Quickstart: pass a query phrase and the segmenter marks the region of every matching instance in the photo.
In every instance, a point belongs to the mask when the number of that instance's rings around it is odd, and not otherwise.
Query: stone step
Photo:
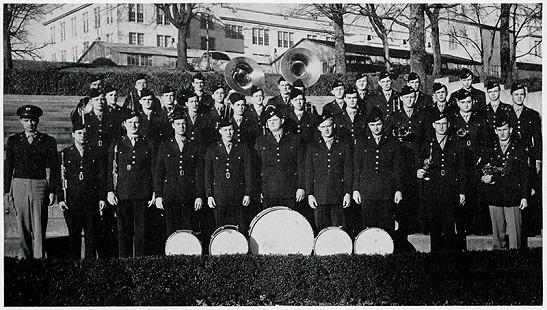
[[[487,250],[493,250],[492,235],[481,236],[475,235],[471,235],[466,237],[467,251]],[[416,251],[421,252],[428,253],[431,251],[430,242],[430,236],[421,234],[411,234],[413,235],[408,235],[407,239],[414,247]],[[527,237],[527,247],[532,248],[542,247],[542,236],[536,236],[532,237]]]

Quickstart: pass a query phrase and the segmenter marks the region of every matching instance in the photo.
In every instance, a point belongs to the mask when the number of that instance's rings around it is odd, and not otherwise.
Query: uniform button
[[[442,158],[441,161],[444,161],[444,158]]]
[[[278,147],[275,149],[279,150],[279,147]]]
[[[376,156],[377,160],[379,157],[377,154]]]
[[[230,165],[228,161],[226,164],[228,167]]]
[[[375,162],[375,164],[378,164],[378,162]]]
[[[380,150],[376,150],[377,154],[379,151]]]
[[[133,161],[132,164],[135,164],[137,162]]]

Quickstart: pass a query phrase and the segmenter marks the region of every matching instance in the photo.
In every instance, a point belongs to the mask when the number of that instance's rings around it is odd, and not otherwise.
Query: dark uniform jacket
[[[466,150],[466,167],[474,167],[482,148],[484,147],[486,140],[486,136],[487,124],[485,119],[477,112],[472,112],[467,123],[465,121],[460,112],[456,112],[451,118],[452,131],[464,146]],[[459,129],[461,135],[464,129],[468,132],[465,136],[461,137],[457,134]]]
[[[414,155],[417,155],[426,137],[426,127],[432,125],[428,123],[429,119],[427,113],[423,110],[415,107],[410,117],[409,118],[403,107],[392,114],[394,136],[398,138],[402,146],[411,150]],[[402,136],[405,130],[409,133],[406,136]]]
[[[524,106],[519,119],[512,108],[509,113],[511,125],[513,129],[512,136],[518,139],[528,151],[532,160],[542,160],[542,144],[541,121],[540,116],[538,112],[525,106]]]
[[[498,138],[495,133],[495,125],[496,120],[499,116],[503,116],[507,119],[509,119],[512,108],[510,105],[502,102],[500,102],[498,107],[496,111],[493,110],[491,103],[489,103],[486,105],[482,114],[486,117],[487,127],[486,134],[487,144],[495,144]]]
[[[264,113],[265,109],[265,106],[263,109],[260,115],[259,116],[256,110],[255,111],[254,105],[250,104],[252,105],[248,105],[244,113],[245,117],[249,119],[253,124],[253,131],[255,132],[255,136],[257,137],[266,134],[267,129],[266,122],[264,118],[266,114]]]
[[[214,141],[216,136],[214,130],[214,125],[208,115],[197,113],[196,119],[194,123],[191,122],[191,118],[189,114],[187,115],[186,120],[186,136],[189,141],[200,143],[203,153],[209,145]]]
[[[336,126],[335,130],[338,137],[342,140],[348,141],[351,145],[352,149],[356,142],[358,137],[363,137],[368,127],[365,118],[365,112],[357,109],[357,113],[354,118],[354,121],[352,122],[346,109],[341,112],[333,117],[333,121]]]
[[[238,143],[232,143],[230,154],[227,153],[225,145],[221,141],[211,145],[208,149],[205,158],[205,188],[207,197],[214,197],[216,204],[220,206],[240,206],[244,196],[251,196],[253,193],[252,170],[250,152],[247,145]]]
[[[328,148],[323,138],[319,137],[308,145],[306,157],[306,194],[315,196],[316,200],[319,205],[327,205],[332,204],[341,206],[344,195],[352,193],[352,171],[353,167],[350,143],[337,137],[334,137],[330,150]]]
[[[353,191],[359,191],[362,199],[383,200],[392,200],[396,191],[402,191],[402,168],[403,162],[399,143],[389,134],[384,134],[381,138],[379,144],[376,144],[374,137],[370,134],[364,138],[358,139],[355,148],[353,166]]]
[[[9,137],[6,144],[5,153],[4,180],[4,193],[9,193],[12,178],[35,179],[46,179],[46,168],[50,168],[50,180],[48,189],[49,193],[56,193],[58,185],[60,187],[60,174],[58,162],[57,146],[55,138],[40,132],[36,132],[32,146],[28,141],[24,131]]]
[[[290,106],[290,102],[285,102],[282,97],[281,95],[276,95],[276,96],[269,98],[266,104],[266,106],[271,105],[273,105],[277,107],[279,106],[283,107],[284,106],[288,107]]]
[[[239,144],[246,144],[249,148],[253,147],[255,142],[256,136],[255,127],[254,129],[255,124],[251,120],[244,116],[243,117],[239,126],[232,116],[232,122],[234,129],[234,133],[232,141]]]
[[[365,114],[367,114],[370,110],[372,106],[372,102],[370,101],[371,99],[372,93],[370,90],[366,89],[363,97],[361,97],[359,93],[358,95],[357,102],[357,106],[359,110],[360,110]]]
[[[140,100],[140,96],[135,88],[131,88],[131,90],[126,98],[124,102],[123,107],[132,111],[142,111],[142,109],[141,105],[139,101]]]
[[[529,199],[530,194],[529,177],[527,166],[526,150],[524,146],[511,141],[504,155],[502,151],[498,140],[493,148],[486,148],[482,154],[481,160],[477,168],[477,174],[479,179],[483,174],[482,170],[485,165],[489,164],[493,167],[503,167],[504,171],[494,172],[492,179],[492,183],[488,184],[481,182],[483,198],[485,202],[490,205],[507,207],[512,206],[518,206],[523,198]]]
[[[336,115],[343,112],[344,111],[346,107],[346,103],[344,102],[341,108],[337,102],[334,100],[332,101],[328,103],[323,106],[322,114],[324,114],[326,110],[327,111],[331,113],[331,115]]]
[[[107,190],[115,192],[120,200],[148,200],[152,197],[153,187],[153,178],[155,162],[155,151],[151,140],[141,135],[133,147],[127,134],[113,142],[109,150]],[[114,189],[113,166],[115,161],[117,168],[117,185]]]
[[[214,106],[215,101],[214,100],[211,95],[205,92],[203,92],[201,97],[198,97],[199,104],[199,108],[198,112],[201,113],[205,114],[209,112]]]
[[[448,198],[452,201],[457,198],[459,194],[464,194],[464,186],[466,181],[465,177],[464,158],[464,151],[463,146],[457,138],[447,135],[444,149],[441,148],[435,136],[426,142],[422,147],[417,165],[417,169],[424,167],[424,160],[431,158],[431,164],[427,170],[430,180],[423,182],[423,200],[436,201]]]
[[[74,144],[65,148],[59,154],[59,162],[62,169],[64,165],[67,197],[65,197],[62,187],[58,188],[57,193],[58,201],[66,201],[69,208],[76,207],[80,205],[81,200],[102,200],[106,201],[106,168],[105,163],[102,159],[102,154],[95,149],[85,146],[83,158]]]
[[[87,142],[88,146],[96,150],[100,153],[104,155],[105,164],[109,146],[114,139],[116,134],[115,131],[120,129],[115,127],[115,122],[107,112],[103,112],[102,120],[99,122],[98,116],[92,111],[85,115],[85,123],[87,134]]]
[[[107,112],[109,116],[109,120],[111,124],[113,139],[115,139],[125,135],[125,128],[123,128],[122,124],[128,111],[127,109],[117,105],[115,107],[107,106]]]
[[[204,183],[203,172],[204,166],[203,157],[198,142],[187,140],[181,152],[175,138],[173,138],[161,144],[158,153],[154,178],[154,190],[157,197],[162,197],[165,202],[181,202],[193,204],[196,198],[204,198]]]
[[[257,151],[261,169],[261,190],[265,198],[294,198],[297,189],[305,189],[305,153],[299,137],[285,131],[278,144],[271,132],[259,137],[256,141],[255,148]]]
[[[317,116],[307,111],[303,111],[303,113],[299,121],[293,109],[288,115],[285,121],[284,126],[287,131],[297,135],[301,140],[301,142],[305,145],[311,142],[314,138],[318,136],[318,132],[317,128],[318,124],[318,120]]]
[[[422,109],[433,106],[433,101],[432,96],[431,96],[420,91],[419,91],[417,92],[416,93],[416,97],[414,105],[417,108]]]
[[[383,93],[383,89],[379,89],[371,95],[371,101],[373,105],[379,107],[382,112],[384,119],[386,119],[390,117],[392,113],[400,109],[399,95],[396,91],[392,89],[392,93],[390,97],[389,101],[387,101]],[[385,127],[385,121],[384,124]]]
[[[486,104],[486,94],[482,91],[475,88],[471,86],[471,95],[473,102],[473,106],[472,110],[475,111],[481,111],[481,114]],[[451,93],[451,94],[448,100],[449,104],[454,106],[457,107],[457,101],[456,96],[455,94],[461,90],[461,89]]]
[[[151,111],[150,116],[147,116],[144,112],[140,113],[139,118],[140,122],[139,129],[140,134],[144,135],[150,140],[154,142],[155,149],[157,150],[160,144],[168,139],[168,134],[164,131],[166,131],[163,121],[164,121],[161,110],[157,109]]]

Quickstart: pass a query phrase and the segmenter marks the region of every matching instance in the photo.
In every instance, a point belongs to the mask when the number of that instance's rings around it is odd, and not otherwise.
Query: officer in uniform
[[[14,206],[17,218],[17,224],[21,237],[20,245],[22,258],[42,258],[44,254],[44,245],[48,214],[48,206],[54,205],[56,189],[60,184],[60,175],[56,140],[52,137],[37,130],[39,118],[43,113],[42,109],[33,105],[26,105],[17,109],[17,114],[20,118],[24,131],[13,135],[8,138],[5,151],[4,184],[4,199]],[[50,168],[49,183],[46,179],[46,168]]]
[[[422,147],[418,162],[417,177],[423,181],[423,194],[421,198],[423,201],[431,238],[431,251],[436,252],[446,250],[457,250],[458,246],[455,234],[455,214],[458,207],[465,204],[464,186],[466,181],[465,174],[463,147],[459,140],[449,134],[450,122],[445,114],[439,113],[433,120],[432,125],[435,130],[435,136],[425,143]]]
[[[318,116],[305,109],[306,101],[304,93],[297,88],[293,88],[289,96],[289,100],[292,108],[286,116],[286,129],[287,131],[297,135],[305,146],[318,136],[317,127]]]
[[[140,118],[138,112],[130,111],[126,116],[123,124],[127,134],[113,142],[109,150],[107,189],[108,193],[108,202],[112,205],[117,207],[116,212],[117,218],[119,257],[132,257],[145,255],[145,216],[147,208],[154,204],[153,185],[152,177],[154,172],[155,156],[152,141],[139,133]]]
[[[380,73],[378,79],[379,89],[374,93],[371,99],[373,106],[379,107],[384,117],[384,130],[388,131],[392,129],[386,121],[391,117],[391,114],[399,109],[399,95],[392,87],[393,82],[392,77],[390,73],[384,71]],[[367,110],[367,115],[369,112]]]
[[[306,159],[306,191],[308,195],[308,204],[314,210],[315,226],[318,231],[326,227],[333,226],[340,226],[347,230],[345,215],[342,208],[348,208],[351,203],[352,175],[352,158],[350,142],[338,138],[334,133],[334,123],[329,112],[324,112],[321,117],[321,121],[317,128],[321,133],[321,137],[313,140],[307,148]]]
[[[64,212],[65,219],[69,233],[69,248],[70,258],[74,259],[87,258],[96,258],[97,234],[96,228],[100,220],[99,216],[106,206],[106,168],[103,156],[98,149],[88,146],[86,142],[86,129],[84,124],[80,122],[75,122],[72,128],[73,145],[65,148],[60,153],[61,176],[62,186],[58,188],[57,194],[59,205]],[[85,248],[85,257],[81,257],[81,234],[84,230]]]
[[[415,93],[415,99],[414,106],[419,109],[424,109],[424,108],[433,106],[433,100],[431,96],[424,93],[420,91],[421,81],[420,77],[416,72],[411,72],[408,76],[407,85],[412,88]]]
[[[272,105],[275,106],[283,112],[283,110],[288,109],[290,103],[289,102],[289,96],[291,89],[291,85],[290,83],[286,81],[284,77],[280,77],[277,84],[280,94],[276,96],[270,98],[267,102],[266,106]]]
[[[283,206],[294,208],[295,204],[301,201],[305,198],[304,181],[305,172],[304,149],[300,141],[299,137],[284,130],[283,126],[285,119],[279,110],[275,107],[268,106],[265,112],[266,114],[265,118],[269,129],[269,133],[257,138],[255,148],[257,150],[259,162],[258,166],[261,167],[261,189],[264,207]]]
[[[164,240],[175,231],[185,229],[199,232],[198,216],[197,211],[202,208],[204,195],[203,178],[203,156],[198,142],[189,140],[186,136],[186,112],[176,109],[171,119],[171,124],[174,131],[174,137],[160,145],[158,153],[154,178],[154,188],[156,199],[156,207],[165,211],[165,236]]]
[[[353,197],[356,203],[361,205],[363,227],[377,227],[385,230],[394,237],[395,228],[394,213],[394,206],[402,201],[402,158],[400,145],[390,133],[383,130],[383,116],[381,110],[377,107],[373,107],[366,119],[370,132],[367,136],[357,141],[354,154]]]
[[[331,92],[335,99],[327,104],[323,107],[322,113],[326,112],[330,115],[335,115],[339,113],[342,113],[346,106],[344,99],[345,93],[345,87],[344,83],[340,80],[336,80],[331,87]]]
[[[372,103],[370,102],[371,94],[370,90],[367,88],[368,84],[368,75],[365,73],[359,73],[356,78],[355,85],[356,90],[357,88],[358,99],[357,103],[358,109],[364,113],[370,110]]]
[[[523,241],[521,230],[522,220],[521,211],[527,207],[530,194],[529,179],[526,150],[522,145],[514,141],[511,134],[513,130],[506,116],[499,116],[496,120],[496,134],[498,138],[493,148],[484,150],[481,163],[479,167],[480,170],[483,198],[489,207],[493,232],[493,249],[503,249],[507,248],[506,237],[506,232],[509,237],[508,247],[512,249],[520,249]]]
[[[465,90],[471,93],[473,104],[473,111],[484,111],[486,104],[486,96],[484,92],[473,87],[472,85],[474,76],[472,72],[467,68],[463,68],[459,75],[460,80],[462,83],[462,88],[456,91],[451,94],[448,101],[450,105],[457,106],[457,98],[458,96],[456,92],[458,92],[461,90]]]
[[[213,209],[216,227],[229,224],[238,226],[243,230],[247,230],[248,226],[245,215],[249,210],[246,208],[250,206],[251,196],[253,192],[253,184],[251,158],[249,147],[245,144],[234,140],[235,129],[232,120],[224,118],[220,121],[218,130],[222,141],[214,143],[209,147],[205,156],[205,186],[208,203],[209,208]]]

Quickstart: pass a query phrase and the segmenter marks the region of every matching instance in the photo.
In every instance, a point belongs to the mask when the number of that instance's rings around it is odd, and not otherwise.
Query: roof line
[[[60,15],[50,20],[43,23],[44,26],[46,26],[62,18],[67,16],[84,8],[91,6],[93,4],[84,4],[67,12]]]
[[[84,56],[88,53],[95,44],[100,44],[100,41],[93,41],[92,43],[87,49],[80,57],[76,62],[80,62],[80,60],[82,60]]]
[[[331,32],[327,30],[322,30],[314,28],[302,27],[294,26],[296,27],[289,27],[286,25],[274,23],[265,22],[256,20],[251,21],[255,24],[274,27],[284,28],[288,29],[292,29],[308,31],[312,31],[316,33],[325,33],[330,34]],[[250,22],[246,19],[228,17],[222,16],[224,17],[220,17],[220,19],[231,21],[246,23]]]

